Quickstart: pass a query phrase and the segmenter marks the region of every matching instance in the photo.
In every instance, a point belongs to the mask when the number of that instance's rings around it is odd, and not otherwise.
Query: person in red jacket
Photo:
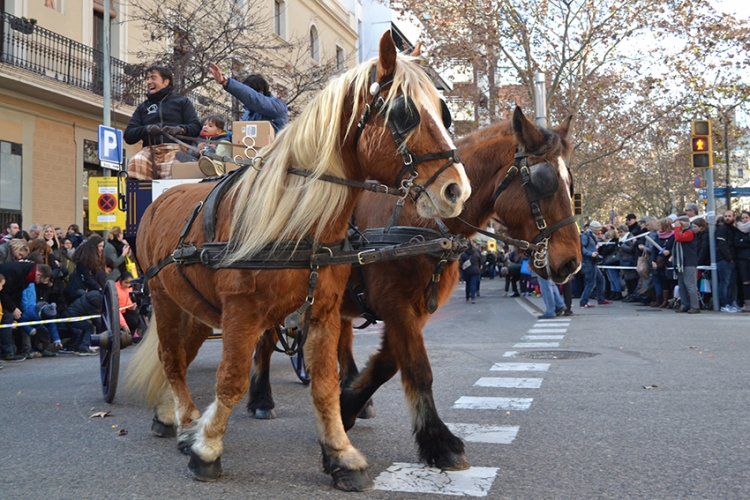
[[[690,227],[689,217],[684,216],[679,218],[674,225],[674,231],[675,243],[673,249],[673,265],[678,278],[678,283],[681,306],[676,312],[686,312],[690,314],[700,313],[698,294],[697,281],[698,249],[696,235]]]

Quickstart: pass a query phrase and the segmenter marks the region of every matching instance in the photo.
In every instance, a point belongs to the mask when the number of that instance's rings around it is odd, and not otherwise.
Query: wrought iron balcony
[[[103,56],[102,52],[34,24],[27,20],[2,11],[0,27],[0,62],[15,67],[103,96]],[[134,65],[115,58],[110,58],[111,90],[111,99],[133,106],[143,100],[146,88],[143,73],[144,65]],[[195,105],[199,115],[210,112],[229,116],[229,106],[193,92],[187,96]]]

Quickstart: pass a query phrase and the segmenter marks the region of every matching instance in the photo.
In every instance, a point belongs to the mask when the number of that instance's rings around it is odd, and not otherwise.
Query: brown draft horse
[[[420,217],[456,217],[471,190],[462,164],[437,154],[456,149],[442,123],[440,97],[417,61],[397,54],[389,32],[381,37],[379,58],[351,70],[330,83],[292,124],[286,127],[274,143],[260,152],[263,159],[259,168],[248,168],[217,209],[216,241],[236,241],[230,261],[246,260],[273,241],[311,238],[328,245],[345,238],[348,222],[362,189],[317,179],[325,175],[362,182],[369,178],[395,186],[413,158],[422,185],[415,182],[410,194],[417,198]],[[167,265],[149,281],[154,313],[149,333],[129,366],[129,387],[143,393],[156,413],[153,430],[160,435],[179,434],[178,447],[190,457],[189,467],[197,480],[210,481],[220,477],[223,440],[230,411],[247,393],[253,349],[263,331],[280,324],[305,302],[311,277],[311,269],[251,270],[230,268],[215,270],[199,265],[183,266],[184,280],[175,265]],[[350,265],[336,265],[319,269],[305,353],[312,380],[311,390],[325,470],[333,476],[335,488],[358,491],[373,488],[365,458],[350,442],[343,427],[339,404],[340,394],[336,352],[340,330],[340,303],[350,271]],[[137,240],[141,267],[148,270],[170,256],[178,244],[185,219],[212,188],[213,184],[192,184],[172,188],[149,206],[140,224]],[[223,355],[217,371],[216,398],[201,416],[188,391],[185,372],[213,327],[223,329]],[[405,131],[392,121],[399,103],[410,107],[412,130]],[[184,240],[199,247],[205,243],[202,217],[196,219]],[[287,173],[291,166],[313,172],[310,178]],[[368,101],[381,109],[371,109]]]
[[[445,470],[458,470],[468,468],[463,442],[451,433],[438,416],[432,393],[432,374],[424,343],[422,330],[430,316],[425,299],[425,290],[437,265],[437,259],[428,255],[362,267],[368,306],[385,322],[380,350],[372,356],[362,373],[358,374],[352,355],[352,321],[358,318],[359,311],[347,293],[344,297],[339,352],[339,360],[342,382],[341,409],[345,429],[350,429],[374,392],[400,369],[405,396],[411,410],[413,428],[421,459],[427,463]],[[472,193],[460,217],[475,226],[483,227],[493,215],[501,219],[511,237],[531,241],[539,234],[525,186],[519,176],[495,199],[496,188],[506,177],[518,148],[528,153],[527,164],[531,166],[547,163],[558,179],[558,190],[537,202],[549,227],[561,222],[565,225],[553,232],[548,244],[547,264],[540,268],[530,261],[536,272],[559,283],[565,282],[578,271],[581,261],[580,239],[575,224],[565,224],[573,216],[571,202],[572,179],[566,164],[572,150],[567,138],[571,118],[552,129],[537,128],[516,108],[512,121],[500,122],[475,132],[458,141],[459,151],[472,185]],[[263,337],[256,349],[248,408],[251,414],[267,416],[274,406],[268,374],[272,345]],[[354,217],[360,229],[384,227],[393,206],[380,195],[365,193],[356,205]],[[459,279],[458,263],[454,262],[446,267],[439,281],[438,302],[444,305]],[[400,219],[401,224],[437,229],[436,223],[419,218],[414,207],[406,205]],[[457,219],[444,220],[451,233],[470,236],[475,232]],[[349,279],[359,283],[359,274],[353,271]]]

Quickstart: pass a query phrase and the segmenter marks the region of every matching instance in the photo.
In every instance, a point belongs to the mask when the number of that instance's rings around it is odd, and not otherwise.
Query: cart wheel
[[[306,369],[304,359],[303,350],[304,349],[300,348],[297,354],[291,357],[291,362],[295,372],[302,384],[307,385],[310,383],[310,376]]]
[[[100,334],[100,369],[103,395],[106,403],[112,403],[116,393],[119,371],[121,340],[118,297],[114,281],[108,280],[103,290],[102,330]]]

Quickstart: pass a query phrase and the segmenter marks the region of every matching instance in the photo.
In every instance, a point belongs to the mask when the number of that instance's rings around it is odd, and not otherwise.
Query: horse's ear
[[[525,152],[532,153],[540,148],[544,145],[545,141],[543,133],[530,121],[525,116],[519,106],[516,106],[513,114],[513,118],[512,122],[514,134],[519,144]]]
[[[568,134],[569,134],[570,126],[573,116],[569,115],[564,121],[552,129],[556,132],[561,136],[567,138]]]
[[[422,47],[422,43],[420,40],[416,45],[414,49],[411,54],[412,57],[420,57],[421,55]]]
[[[379,58],[377,68],[377,79],[380,80],[385,76],[395,72],[397,54],[395,45],[390,33],[390,31],[386,31],[381,37],[379,45]]]

